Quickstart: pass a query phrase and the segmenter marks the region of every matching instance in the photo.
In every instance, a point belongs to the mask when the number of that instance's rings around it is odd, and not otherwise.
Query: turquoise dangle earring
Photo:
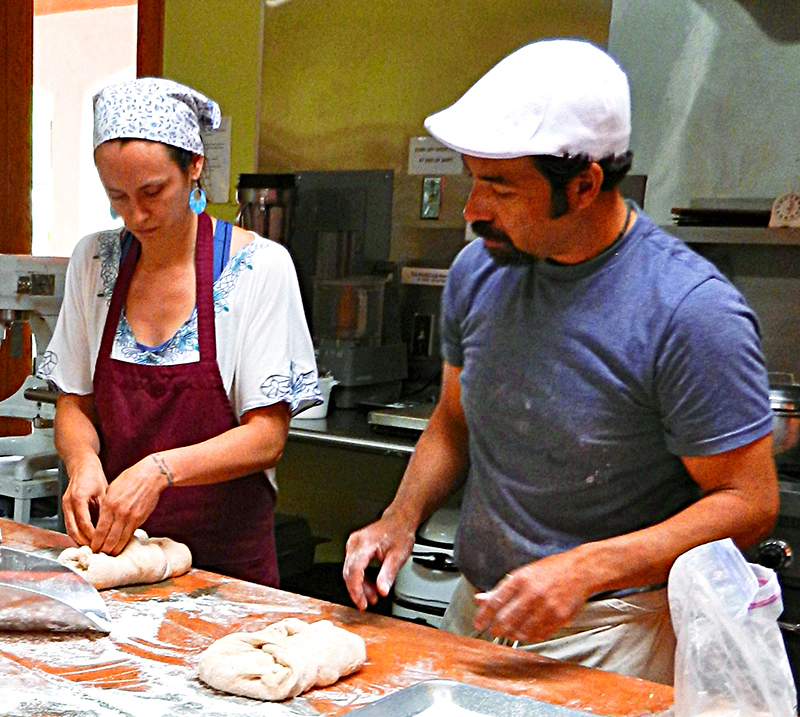
[[[190,191],[188,202],[190,208],[195,214],[199,215],[203,213],[207,205],[207,199],[204,190],[198,185]]]

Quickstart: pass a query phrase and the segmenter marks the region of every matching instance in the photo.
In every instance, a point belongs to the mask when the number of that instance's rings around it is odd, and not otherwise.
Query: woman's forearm
[[[99,465],[100,438],[94,423],[94,407],[92,395],[62,394],[58,397],[54,426],[54,440],[56,451],[64,462],[68,475],[74,475],[84,464]]]
[[[281,456],[287,435],[290,413],[285,402],[247,412],[242,418],[241,424],[215,437],[197,444],[163,451],[159,453],[160,462],[149,457],[143,460],[156,472],[168,472],[172,483],[179,485],[194,485],[221,482],[273,467]],[[88,467],[95,469],[99,466],[100,437],[94,423],[94,407],[91,395],[62,394],[58,400],[54,431],[56,449],[66,466],[68,475],[78,475]]]
[[[222,482],[274,467],[282,454],[288,432],[290,413],[288,407],[284,402],[270,406],[250,411],[243,416],[241,424],[217,436],[197,444],[159,452],[156,458],[149,458],[155,469],[160,471],[172,485],[198,485]]]

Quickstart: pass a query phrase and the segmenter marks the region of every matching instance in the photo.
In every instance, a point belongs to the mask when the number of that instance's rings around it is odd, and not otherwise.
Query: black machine
[[[240,205],[238,223],[287,246],[295,262],[306,314],[314,341],[320,370],[330,372],[337,381],[332,400],[337,407],[350,408],[362,401],[393,401],[399,398],[403,381],[407,376],[407,350],[400,337],[397,270],[389,261],[393,194],[393,172],[389,170],[349,170],[345,171],[313,171],[290,174],[242,174],[239,178],[237,194]]]
[[[798,442],[800,436],[800,384],[788,383],[770,385],[770,401],[774,417],[773,442],[779,481],[780,505],[778,520],[771,534],[747,552],[748,559],[776,571],[782,591],[784,609],[779,622],[796,685],[800,683],[800,449]]]

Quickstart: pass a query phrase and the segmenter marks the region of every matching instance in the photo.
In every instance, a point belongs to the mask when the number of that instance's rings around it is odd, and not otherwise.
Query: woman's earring
[[[111,219],[115,221],[120,217],[111,205],[109,207]]]
[[[190,208],[195,214],[199,215],[203,213],[207,205],[207,200],[205,192],[201,187],[198,186],[190,191],[188,202]]]

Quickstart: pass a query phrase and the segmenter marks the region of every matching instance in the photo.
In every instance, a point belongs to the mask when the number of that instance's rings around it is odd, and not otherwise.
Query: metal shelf
[[[726,244],[776,246],[800,246],[800,229],[793,228],[733,227],[729,226],[717,227],[713,226],[705,227],[692,227],[673,225],[663,225],[664,230],[688,243],[707,244]]]

